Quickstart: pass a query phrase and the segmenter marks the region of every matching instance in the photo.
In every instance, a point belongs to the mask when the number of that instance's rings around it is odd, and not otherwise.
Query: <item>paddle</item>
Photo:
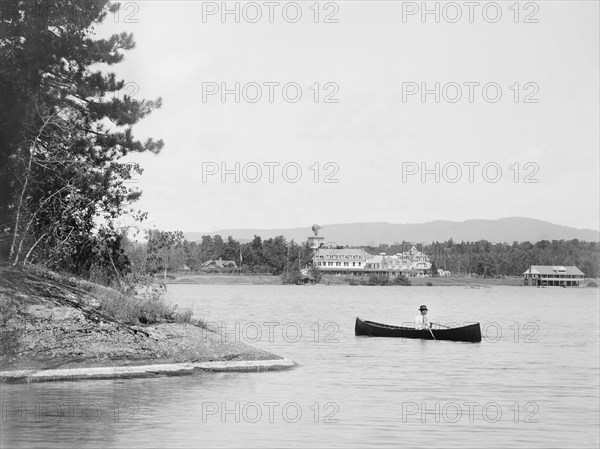
[[[450,329],[451,327],[438,323],[431,323],[445,328],[446,328]]]
[[[437,340],[434,335],[430,327],[428,327],[429,330],[434,340]]]

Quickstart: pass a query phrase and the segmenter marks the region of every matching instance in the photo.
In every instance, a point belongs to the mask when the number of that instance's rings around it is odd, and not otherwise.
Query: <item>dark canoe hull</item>
[[[383,324],[370,321],[364,321],[357,317],[355,327],[355,335],[360,336],[392,337],[401,338],[433,340],[435,335],[436,340],[456,341],[467,342],[481,342],[481,331],[479,323],[471,324],[466,326],[448,329],[432,329],[433,334],[428,330],[419,330],[412,328],[403,327]]]

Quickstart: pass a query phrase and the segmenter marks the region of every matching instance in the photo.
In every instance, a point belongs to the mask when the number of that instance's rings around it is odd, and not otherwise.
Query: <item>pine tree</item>
[[[104,39],[94,39],[94,30],[117,5],[109,7],[107,0],[4,0],[0,3],[3,32],[0,38],[0,88],[2,95],[0,106],[0,164],[3,168],[0,207],[0,256],[15,263],[27,260],[46,261],[49,265],[77,272],[88,270],[100,250],[114,247],[98,241],[99,234],[110,240],[119,234],[112,223],[141,195],[126,182],[142,171],[138,164],[125,164],[121,159],[130,152],[159,152],[163,146],[162,140],[137,141],[133,136],[132,126],[162,104],[160,99],[149,101],[118,95],[126,84],[113,74],[91,69],[96,64],[114,65],[121,62],[126,51],[135,47],[132,34],[123,33]],[[98,233],[99,222],[103,223],[103,234]]]

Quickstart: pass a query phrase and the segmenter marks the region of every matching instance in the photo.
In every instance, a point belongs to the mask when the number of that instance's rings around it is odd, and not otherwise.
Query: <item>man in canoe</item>
[[[427,317],[428,310],[426,305],[421,305],[419,309],[420,313],[420,315],[415,316],[415,328],[419,330],[423,330],[432,328],[431,327],[431,323],[429,321]]]

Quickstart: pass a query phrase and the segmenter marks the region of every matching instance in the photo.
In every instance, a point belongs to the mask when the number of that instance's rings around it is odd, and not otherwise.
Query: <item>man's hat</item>
[[[428,310],[427,306],[425,305],[421,305],[419,309],[420,311],[423,310]]]

